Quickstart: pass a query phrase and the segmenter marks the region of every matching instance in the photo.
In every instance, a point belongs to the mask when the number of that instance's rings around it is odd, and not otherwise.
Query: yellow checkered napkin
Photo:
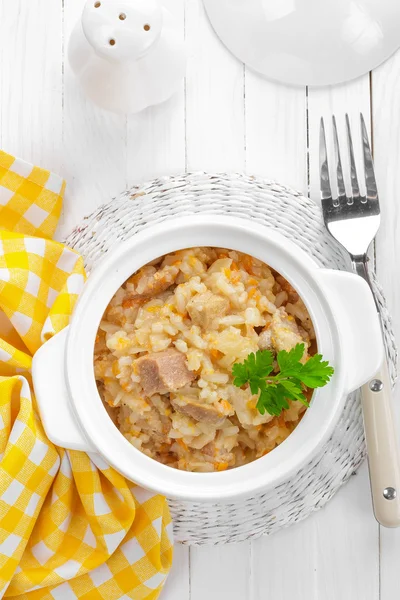
[[[85,274],[81,257],[61,244],[51,241],[60,213],[65,183],[59,178],[0,151],[0,597],[33,600],[115,600],[120,598],[157,599],[172,562],[171,521],[165,499],[133,485],[112,469],[97,455],[59,449],[47,439],[36,410],[30,375],[31,357],[44,341],[67,325],[74,305],[84,283]]]

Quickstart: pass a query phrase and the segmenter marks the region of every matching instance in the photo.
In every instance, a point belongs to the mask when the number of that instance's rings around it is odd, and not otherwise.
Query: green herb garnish
[[[308,359],[305,365],[301,363],[305,348],[304,344],[298,344],[288,352],[284,350],[279,352],[276,358],[280,371],[275,375],[270,376],[274,369],[274,354],[268,350],[260,350],[255,353],[251,353],[243,362],[234,364],[232,370],[234,386],[241,387],[249,383],[252,394],[260,393],[257,405],[258,411],[262,414],[268,413],[275,416],[279,416],[283,410],[289,408],[288,400],[299,400],[308,408],[309,404],[304,394],[304,387],[312,389],[325,386],[333,375],[334,370],[327,361],[322,361],[322,355],[316,354]]]

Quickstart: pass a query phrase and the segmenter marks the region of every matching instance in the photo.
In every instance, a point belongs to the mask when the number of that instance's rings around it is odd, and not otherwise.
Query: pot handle
[[[50,441],[56,445],[63,448],[88,452],[94,451],[80,429],[73,411],[65,379],[65,349],[69,327],[66,327],[43,345],[35,354],[33,358],[32,371],[33,384],[40,415],[45,432]]]
[[[343,341],[341,345],[344,358],[344,365],[346,369],[346,391],[349,393],[362,386],[378,371],[384,360],[384,348],[379,316],[376,307],[371,291],[367,283],[359,276],[349,272],[326,269],[319,269],[317,275],[320,283],[328,298]]]

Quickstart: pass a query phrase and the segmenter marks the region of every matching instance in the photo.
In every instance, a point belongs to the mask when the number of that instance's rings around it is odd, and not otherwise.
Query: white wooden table
[[[318,129],[320,116],[348,112],[355,119],[361,110],[372,126],[376,168],[383,209],[383,223],[376,249],[377,270],[388,297],[397,333],[400,339],[400,280],[395,276],[400,248],[398,232],[400,175],[400,53],[370,75],[348,84],[324,89],[293,89],[263,80],[231,56],[216,38],[205,16],[201,0],[164,0],[180,21],[189,49],[187,77],[172,101],[135,116],[114,116],[94,107],[80,92],[65,60],[68,36],[82,9],[83,0],[0,0],[0,140],[2,149],[64,175],[68,185],[60,233],[60,239],[88,213],[134,183],[158,176],[187,170],[240,171],[270,177],[318,198]],[[396,600],[400,595],[400,531],[380,530],[372,515],[367,473],[365,466],[337,495],[328,506],[304,522],[270,537],[227,547],[176,548],[175,563],[161,600],[379,600]]]

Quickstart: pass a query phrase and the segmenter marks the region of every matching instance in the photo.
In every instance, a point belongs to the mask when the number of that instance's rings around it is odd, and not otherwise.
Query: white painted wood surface
[[[59,238],[97,206],[112,199],[130,184],[160,175],[190,170],[241,171],[263,175],[302,190],[318,199],[318,129],[320,116],[348,112],[354,120],[361,109],[372,125],[376,166],[384,216],[376,251],[378,273],[389,300],[397,334],[400,338],[400,282],[396,274],[400,245],[398,233],[400,168],[400,53],[370,75],[348,84],[325,89],[293,89],[263,80],[234,59],[218,41],[205,16],[201,0],[164,0],[180,21],[188,46],[189,57],[186,81],[168,103],[130,117],[110,115],[87,102],[77,85],[65,60],[68,37],[83,5],[83,0],[0,0],[0,142],[3,149],[61,173],[69,181]],[[365,465],[324,509],[298,525],[267,538],[228,547],[198,548],[176,547],[173,571],[161,596],[162,600],[265,600],[394,600],[400,596],[400,532],[379,529],[372,515],[367,472]]]

